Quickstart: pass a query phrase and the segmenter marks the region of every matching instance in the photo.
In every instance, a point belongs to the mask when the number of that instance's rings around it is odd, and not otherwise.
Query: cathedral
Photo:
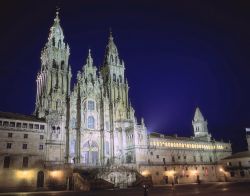
[[[125,66],[124,62],[120,59],[117,48],[111,33],[106,48],[104,61],[99,71],[94,64],[90,49],[86,59],[86,63],[77,74],[77,81],[72,90],[70,86],[71,82],[71,67],[69,63],[70,48],[64,41],[64,37],[59,18],[58,13],[50,30],[48,41],[42,51],[41,58],[41,70],[38,74],[37,79],[37,94],[35,115],[40,118],[45,118],[48,123],[48,139],[50,143],[49,151],[47,151],[46,161],[54,161],[88,165],[93,166],[98,165],[130,163],[135,161],[135,148],[130,148],[131,145],[137,144],[138,146],[146,144],[147,136],[146,129],[142,119],[142,124],[138,125],[135,118],[134,111],[130,103],[128,96],[128,83],[124,74]],[[133,137],[133,141],[128,138]]]
[[[41,67],[36,80],[37,88],[35,110],[33,116],[4,112],[0,112],[0,180],[0,190],[9,186],[15,187],[25,182],[24,186],[36,188],[50,187],[51,183],[68,187],[72,176],[81,188],[88,178],[83,175],[83,171],[90,171],[97,169],[96,177],[115,186],[129,186],[136,185],[144,179],[150,179],[153,184],[186,183],[201,181],[218,181],[222,177],[219,172],[219,161],[231,154],[231,144],[214,140],[208,130],[206,121],[199,108],[196,108],[192,123],[195,136],[189,137],[170,136],[157,133],[148,133],[143,118],[138,122],[135,116],[135,112],[129,100],[129,86],[125,74],[125,63],[120,57],[111,31],[109,37],[104,56],[103,64],[99,67],[95,67],[90,48],[87,55],[86,61],[81,70],[77,72],[76,83],[71,87],[72,72],[69,62],[70,52],[69,44],[65,43],[63,30],[61,26],[58,11],[49,33],[48,40],[41,52]]]

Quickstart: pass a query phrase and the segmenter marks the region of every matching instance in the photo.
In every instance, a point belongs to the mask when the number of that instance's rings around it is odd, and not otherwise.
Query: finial
[[[56,6],[56,14],[58,15],[60,10],[59,6]]]
[[[89,65],[92,65],[93,64],[93,60],[91,56],[91,49],[89,49],[88,52],[87,62],[85,62]]]
[[[56,22],[60,22],[59,15],[59,11],[60,9],[57,5],[56,10],[56,16],[54,20]]]
[[[141,118],[141,125],[144,125],[144,118]]]
[[[112,28],[110,26],[109,31],[109,39],[112,40],[113,40],[112,32]]]

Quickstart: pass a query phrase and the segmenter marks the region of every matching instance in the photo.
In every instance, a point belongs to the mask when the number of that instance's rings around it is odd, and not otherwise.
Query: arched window
[[[88,110],[92,111],[96,108],[95,107],[94,101],[88,101]]]
[[[57,67],[56,62],[53,58],[53,66],[52,64],[53,68],[56,68]]]
[[[108,156],[109,154],[109,142],[107,140],[105,143],[105,151]]]
[[[64,61],[61,61],[61,69],[64,70]]]
[[[93,116],[89,116],[88,118],[88,122],[87,122],[89,130],[90,129],[94,129],[95,121],[94,117]]]
[[[93,80],[93,75],[91,73],[88,75],[90,80]]]
[[[61,100],[59,99],[57,99],[56,104],[56,109],[57,111],[61,109]]]
[[[116,82],[116,76],[117,75],[113,74],[113,81]]]
[[[61,46],[61,40],[59,40],[58,44],[58,48],[62,47]]]
[[[52,41],[52,45],[55,46],[55,38],[53,36]]]
[[[74,116],[71,121],[71,128],[76,128],[76,124],[77,126],[76,122],[76,118]]]

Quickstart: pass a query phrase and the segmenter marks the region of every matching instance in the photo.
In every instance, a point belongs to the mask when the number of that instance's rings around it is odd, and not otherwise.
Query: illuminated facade
[[[248,149],[249,150],[236,153],[221,160],[220,159],[220,163],[222,166],[220,170],[220,177],[222,180],[233,181],[249,181],[250,179],[250,129],[248,128],[246,128],[246,138],[248,146]]]
[[[139,169],[142,174],[146,176],[151,175],[154,183],[161,184],[170,183],[174,181],[176,183],[187,183],[201,181],[218,181],[219,168],[218,163],[221,159],[231,155],[231,143],[220,142],[213,140],[207,129],[207,121],[206,121],[198,108],[196,108],[195,114],[192,123],[193,125],[194,137],[188,137],[168,136],[157,133],[151,133],[149,136],[149,141],[146,156],[140,160]]]
[[[40,118],[45,118],[48,125],[48,133],[47,137],[49,149],[46,155],[46,161],[51,162],[81,164],[87,166],[96,166],[114,164],[131,163],[135,163],[136,148],[131,148],[130,145],[146,146],[147,138],[146,128],[143,123],[140,125],[136,122],[135,115],[128,96],[128,83],[124,73],[125,65],[119,56],[118,51],[111,33],[106,48],[103,64],[99,70],[94,64],[90,49],[87,57],[86,62],[81,71],[77,72],[77,81],[73,88],[70,92],[71,74],[71,67],[68,62],[70,53],[69,47],[64,41],[64,37],[59,18],[57,15],[50,30],[48,41],[42,51],[41,58],[41,70],[38,74],[37,79],[37,84],[36,115]],[[133,140],[128,138],[133,135]]]
[[[194,182],[198,179],[210,181],[216,179],[217,161],[231,154],[231,145],[227,143],[214,141],[208,131],[206,121],[197,107],[192,123],[194,130],[194,137],[186,138],[174,136],[167,136],[155,133],[148,134],[143,118],[139,124],[135,116],[135,112],[130,102],[128,94],[129,85],[125,75],[125,62],[120,59],[118,51],[111,33],[106,48],[103,64],[98,69],[94,64],[90,49],[85,64],[77,74],[77,81],[71,90],[71,67],[69,63],[70,48],[64,41],[64,36],[58,13],[50,30],[48,40],[41,53],[41,69],[37,76],[37,88],[35,116],[13,115],[8,117],[7,113],[2,113],[0,120],[1,147],[0,164],[4,168],[13,168],[18,179],[29,175],[24,174],[22,168],[33,168],[32,181],[38,187],[42,186],[41,181],[48,181],[54,178],[59,178],[65,184],[70,174],[69,169],[79,168],[83,170],[89,168],[111,168],[99,174],[99,177],[111,183],[118,184],[122,182],[131,185],[136,180],[134,168],[145,176],[151,175],[154,183],[169,183],[171,179],[180,182]],[[23,134],[35,135],[22,140],[19,139]],[[16,150],[25,144],[25,149]],[[10,142],[13,148],[7,148]],[[8,137],[10,133],[16,137]],[[3,170],[2,175],[9,171]],[[190,171],[195,179],[190,177]]]

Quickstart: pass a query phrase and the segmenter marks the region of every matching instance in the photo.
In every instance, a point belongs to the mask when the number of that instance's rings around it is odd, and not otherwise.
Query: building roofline
[[[241,158],[250,158],[250,151],[241,151],[243,152],[239,152],[227,157],[223,158],[222,160],[238,159]]]
[[[36,122],[41,122],[45,123],[45,118],[37,118],[36,116],[32,115],[27,115],[18,113],[6,112],[0,111],[0,118],[15,120],[31,121]]]

